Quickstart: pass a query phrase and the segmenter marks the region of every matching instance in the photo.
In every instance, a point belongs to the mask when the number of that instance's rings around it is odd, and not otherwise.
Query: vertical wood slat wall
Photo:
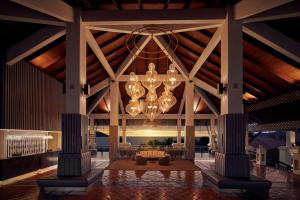
[[[61,130],[61,115],[64,111],[64,102],[63,87],[61,83],[24,61],[19,62],[11,66],[5,66],[5,62],[1,61],[2,74],[4,71],[4,80],[2,80],[2,92],[4,96],[0,96],[3,110],[1,110],[2,118],[2,123],[0,123],[0,128],[5,129],[41,130],[50,131],[57,131]]]

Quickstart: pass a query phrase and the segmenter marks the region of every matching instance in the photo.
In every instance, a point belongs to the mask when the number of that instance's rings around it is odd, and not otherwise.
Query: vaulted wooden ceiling
[[[243,97],[245,104],[260,101],[296,88],[300,82],[300,65],[299,63],[276,51],[244,32],[244,53],[244,82],[245,92]],[[139,0],[79,0],[75,1],[69,0],[64,1],[74,7],[79,6],[86,10],[121,10],[164,9],[195,9],[209,7],[223,7],[237,3],[238,0],[225,1],[219,0]],[[66,52],[65,35],[44,48],[27,57],[26,60],[49,75],[62,82],[65,80],[65,56]],[[189,73],[215,32],[217,28],[209,28],[211,29],[182,32],[175,34],[179,42],[175,54],[180,60]],[[129,54],[126,44],[126,40],[130,34],[122,33],[99,31],[92,30],[92,33],[114,72],[116,72],[124,60]],[[196,74],[196,77],[215,88],[220,81],[220,42]],[[15,41],[6,44],[8,47],[40,29],[44,25],[34,25],[26,23],[0,21],[1,25],[6,24],[9,28],[1,33],[2,39],[16,37]],[[106,71],[95,55],[89,47],[87,49],[87,80],[91,87],[109,77]],[[284,35],[289,37],[298,42],[300,42],[298,35],[300,34],[299,26],[294,26],[300,23],[300,17],[288,19],[267,21],[266,24]],[[147,60],[136,58],[131,66],[126,70],[124,74],[128,74],[134,69],[137,74],[145,74],[148,65],[151,60]],[[177,113],[184,93],[184,82],[173,92],[177,99],[177,103],[168,113]],[[196,95],[194,106],[196,113],[211,113],[211,111],[205,103],[205,101]],[[166,73],[168,64],[171,61],[166,59],[153,60],[157,67],[157,71],[161,74]],[[104,98],[93,112],[108,112],[109,104],[109,98]],[[125,93],[125,83],[120,81],[120,91],[124,106],[125,107],[129,100],[129,96]],[[158,45],[152,40],[146,45],[145,49],[159,49]],[[206,93],[216,106],[219,106],[219,99],[214,96]],[[158,89],[159,95],[163,90],[163,86]],[[93,101],[93,96],[89,98],[88,102]],[[19,32],[19,30],[24,30],[24,32]],[[132,25],[132,29],[136,28]]]

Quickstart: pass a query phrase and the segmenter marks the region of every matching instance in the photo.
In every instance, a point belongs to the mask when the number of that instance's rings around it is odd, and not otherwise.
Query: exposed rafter
[[[166,34],[183,32],[198,30],[213,28],[219,27],[221,25],[219,24],[187,24],[179,25],[175,24],[177,25],[166,25],[162,26],[167,30],[171,31],[152,33],[145,33],[135,32],[133,31],[144,26],[140,25],[111,25],[91,26],[86,26],[88,29],[102,31],[106,31],[111,32],[136,34],[145,35],[162,35]]]
[[[247,111],[245,112],[252,112],[268,108],[273,107],[284,104],[287,104],[293,102],[300,101],[300,89],[293,91],[285,94],[274,97],[271,98],[260,102],[254,103],[250,105],[246,106],[245,110]]]
[[[43,24],[61,26],[65,26],[65,22],[63,22],[55,18],[41,13],[28,8],[5,0],[1,1],[0,2],[0,19],[2,20],[15,21],[32,23]]]
[[[87,115],[90,115],[92,112],[104,97],[108,94],[109,90],[109,87],[104,88],[106,89],[101,90],[97,96],[91,104],[87,109]]]
[[[217,89],[211,86],[205,82],[195,77],[193,80],[195,85],[199,87],[213,95],[219,98],[221,98],[221,94],[220,96],[217,92]]]
[[[135,47],[132,51],[132,53],[130,53],[122,63],[120,67],[118,69],[116,73],[116,79],[120,79],[119,78],[126,70],[134,60],[136,57],[138,55],[151,39],[151,37],[149,36],[143,36],[138,42],[136,48]]]
[[[121,112],[124,116],[125,115],[125,111],[124,106],[122,99],[120,89],[118,93],[119,99],[119,101]]]
[[[82,16],[83,20],[86,25],[135,25],[158,24],[193,24],[197,23],[202,24],[215,24],[222,23],[225,17],[225,8],[202,8],[195,10],[133,10],[111,11],[84,11]]]
[[[243,0],[239,2],[234,6],[234,17],[236,20],[240,20],[263,12],[271,9],[288,3],[294,1],[292,0]]]
[[[220,35],[221,29],[220,31],[221,27],[220,29],[219,27],[212,37],[204,50],[201,55],[196,62],[193,68],[190,73],[189,78],[189,79],[193,79],[196,74],[205,62],[209,56],[218,44],[220,42],[221,38],[221,33]]]
[[[101,64],[102,64],[106,71],[109,75],[112,80],[115,80],[115,76],[114,72],[111,67],[106,58],[104,54],[100,48],[97,42],[91,32],[87,28],[86,32],[86,36],[87,42],[96,56],[99,60]]]
[[[102,81],[96,84],[95,86],[91,87],[89,96],[87,97],[89,97],[95,94],[101,90],[109,86],[110,80],[110,78],[107,78]]]
[[[130,80],[130,76],[128,75],[121,75],[118,79],[119,82],[126,82]],[[158,80],[160,81],[164,81],[168,80],[166,75],[164,74],[159,74],[158,76]],[[146,76],[144,75],[135,75],[137,76],[139,81],[146,81]],[[178,76],[178,81],[185,81],[186,79],[182,76]]]
[[[263,21],[280,19],[298,17],[300,17],[300,1],[294,1],[290,3],[284,5],[265,12],[264,12],[242,20],[243,23],[247,23]]]
[[[286,56],[294,60],[299,63],[300,63],[300,44],[294,40],[273,29],[264,23],[263,22],[259,22],[257,23],[245,24],[243,28],[244,32],[258,40],[276,50]]]
[[[164,115],[160,115],[155,119],[161,119],[159,120],[166,119],[164,120],[175,119],[173,120],[180,118],[185,119],[185,114],[180,115],[176,114],[162,114]],[[216,119],[216,116],[213,114],[195,114],[194,117],[194,119]],[[119,119],[125,118],[126,119],[149,119],[143,114],[139,115],[135,117],[130,116],[129,114],[125,114],[123,117],[122,113],[120,116],[119,114]],[[109,113],[106,113],[102,114],[91,114],[91,118],[92,117],[95,119],[110,119],[110,115]]]
[[[271,131],[288,130],[296,130],[300,129],[300,120],[292,120],[290,121],[283,121],[271,123],[261,124],[249,126],[248,129],[249,132],[264,131]]]
[[[185,90],[184,90],[180,104],[178,112],[179,116],[180,115],[182,114],[185,102]]]
[[[176,67],[177,69],[182,75],[185,79],[188,79],[188,72],[187,70],[181,61],[175,54],[172,49],[171,49],[163,38],[162,36],[154,36],[153,38],[154,40],[157,44],[167,56],[173,63]]]
[[[56,18],[66,22],[73,22],[74,20],[74,9],[69,5],[63,1],[61,0],[53,0],[49,1],[37,0],[10,0],[13,2],[24,6],[40,12]]]
[[[8,65],[12,65],[23,59],[28,56],[49,44],[59,38],[63,36],[66,32],[65,27],[48,26],[44,28],[43,28],[27,38],[22,41],[11,47],[7,50],[7,63]]]
[[[214,104],[211,100],[201,88],[197,87],[195,87],[195,91],[198,93],[201,98],[211,110],[216,116],[219,116],[220,115],[220,111]]]

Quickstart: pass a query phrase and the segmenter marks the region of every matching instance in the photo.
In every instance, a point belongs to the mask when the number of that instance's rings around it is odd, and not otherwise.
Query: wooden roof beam
[[[181,115],[182,114],[185,102],[185,90],[184,90],[180,104],[179,111],[178,109],[178,114]]]
[[[131,51],[133,52],[129,54],[122,63],[120,67],[118,69],[116,73],[116,79],[118,80],[120,77],[126,70],[134,60],[136,57],[148,43],[151,39],[151,37],[149,36],[142,36],[142,37],[138,42],[136,48],[135,48]]]
[[[97,106],[103,98],[107,95],[109,91],[109,87],[106,87],[106,88],[100,91],[100,92],[91,104],[87,109],[87,115],[90,115],[92,112]]]
[[[243,32],[247,33],[247,34],[279,52],[284,55],[299,63],[300,63],[300,44],[294,40],[273,29],[264,23],[263,22],[259,22],[257,23],[245,24],[243,27]]]
[[[87,42],[94,53],[99,60],[102,65],[105,69],[106,71],[109,75],[112,80],[115,80],[115,76],[114,72],[111,67],[106,58],[104,54],[100,48],[97,42],[91,32],[87,28],[86,32]]]
[[[159,119],[162,120],[162,119],[166,120],[170,119],[174,119],[174,120],[179,118],[180,117],[183,119],[185,119],[185,114],[180,115],[180,116],[177,114],[162,114],[164,115],[160,115],[155,119]],[[194,119],[216,119],[216,116],[213,114],[195,114],[194,117]],[[135,117],[130,116],[129,114],[125,114],[124,117],[121,113],[119,116],[119,119],[125,118],[126,119],[147,119],[147,117],[143,114],[141,114]],[[110,118],[110,114],[108,113],[99,113],[99,114],[94,113],[94,114],[89,115],[95,119],[108,119]]]
[[[41,29],[32,35],[28,37],[22,41],[11,47],[7,50],[7,63],[8,65],[12,65],[23,59],[28,56],[49,44],[59,38],[66,34],[66,30],[65,27],[49,26],[46,27]]]
[[[204,50],[201,55],[196,62],[194,66],[189,75],[189,79],[193,79],[196,74],[208,58],[209,56],[213,51],[220,41],[221,39],[221,28],[217,29],[217,30],[212,37]]]
[[[119,98],[120,109],[122,114],[125,115],[126,114],[125,111],[123,101],[121,97],[121,94],[120,89],[118,93],[120,94],[118,94]]]
[[[63,21],[68,22],[74,22],[74,9],[69,5],[63,1],[61,0],[53,0],[49,1],[37,0],[9,0],[11,1],[37,11],[42,13],[56,18]]]
[[[274,0],[270,1],[266,0],[242,0],[235,5],[233,9],[234,9],[234,18],[237,20],[241,20],[266,11],[270,10],[274,8],[288,3],[294,1],[292,0]]]
[[[107,78],[102,81],[98,83],[94,86],[90,88],[90,94],[87,96],[89,97],[95,94],[101,90],[103,90],[105,88],[109,86],[110,82],[110,78]]]
[[[118,79],[119,82],[126,82],[130,80],[130,76],[128,75],[121,75]],[[158,80],[160,81],[164,81],[168,79],[167,78],[166,74],[159,74],[158,76]],[[146,79],[145,75],[135,75],[137,76],[139,81],[145,81]],[[179,76],[178,79],[178,81],[186,81],[186,80],[183,76]]]
[[[277,7],[271,10],[258,14],[248,18],[242,20],[243,23],[250,23],[255,22],[272,20],[281,19],[287,18],[300,17],[300,1],[294,1],[292,2],[279,7]]]
[[[193,80],[195,85],[199,87],[213,95],[220,99],[222,97],[220,96],[222,95],[218,94],[217,89],[213,87],[201,80],[195,77],[194,78]]]
[[[220,109],[218,109],[207,95],[201,88],[197,87],[195,87],[195,91],[198,93],[201,98],[211,110],[216,116],[219,116],[220,114]]]
[[[165,41],[162,36],[154,36],[153,38],[154,40],[161,49],[167,56],[175,65],[177,69],[182,75],[184,78],[188,80],[189,79],[188,75],[188,71],[187,70],[181,61],[175,54]]]
[[[202,8],[195,10],[146,10],[133,10],[111,11],[83,11],[82,14],[83,22],[87,25],[135,25],[158,24],[198,24],[196,23],[205,24],[213,24],[223,23],[225,16],[225,8]]]
[[[25,7],[5,0],[6,1],[1,0],[3,1],[0,1],[0,19],[2,20],[15,21],[32,23],[43,24],[60,26],[64,26],[67,24],[55,18],[41,13]]]
[[[90,26],[86,26],[88,29],[93,30],[104,31],[120,33],[124,33],[128,34],[128,33],[132,34],[149,35],[163,35],[173,33],[185,32],[190,31],[206,29],[220,27],[221,24],[184,24],[180,25],[176,24],[174,25],[164,25],[164,29],[165,28],[172,31],[161,32],[155,33],[146,33],[134,32],[134,30],[135,30],[142,27],[142,25],[108,25]]]

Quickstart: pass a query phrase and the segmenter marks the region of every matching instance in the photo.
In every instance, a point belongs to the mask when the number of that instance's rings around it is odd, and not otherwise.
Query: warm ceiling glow
[[[258,99],[253,95],[247,92],[244,94],[243,95],[243,99],[247,101],[254,101]]]

